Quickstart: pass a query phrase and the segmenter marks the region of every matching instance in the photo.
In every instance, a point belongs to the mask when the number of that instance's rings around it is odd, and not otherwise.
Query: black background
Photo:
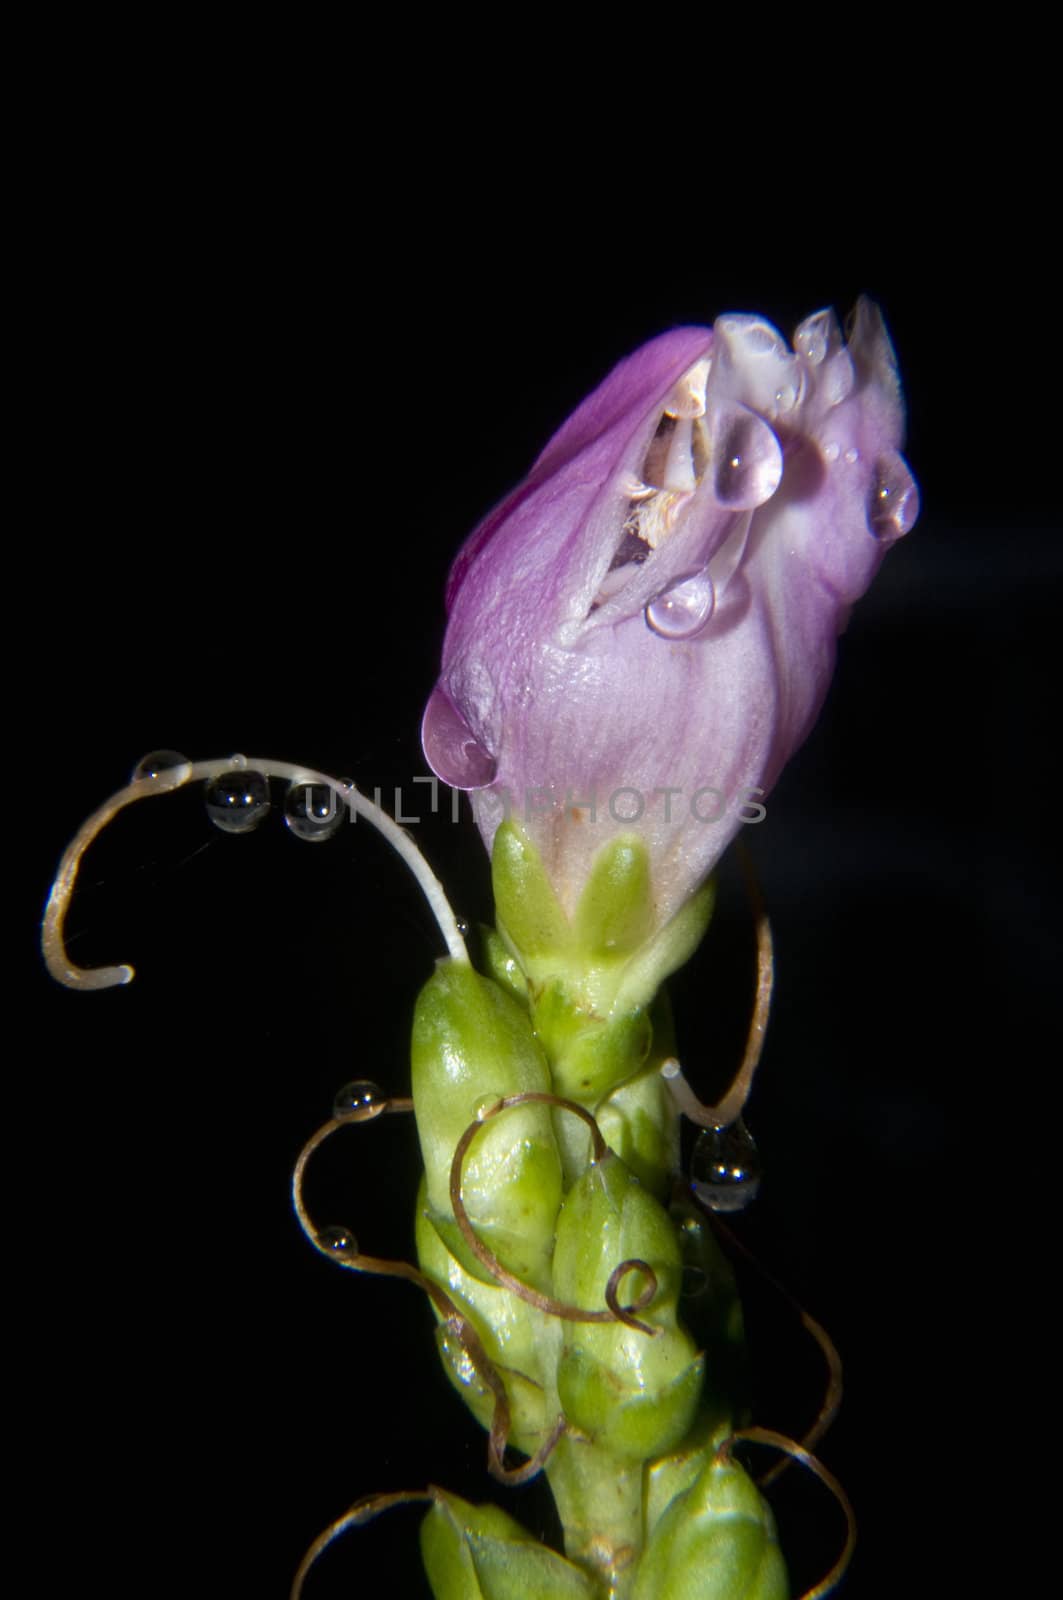
[[[923,489],[923,514],[854,614],[822,721],[747,834],[775,920],[778,1001],[751,1113],[768,1176],[744,1231],[767,1265],[830,1329],[846,1360],[848,1402],[822,1453],[857,1503],[862,1543],[846,1592],[931,1594],[977,1567],[1005,1527],[971,1527],[1023,1479],[1014,1433],[1038,1412],[1036,1140],[1054,917],[1046,883],[1055,805],[1042,771],[1061,559],[1050,493],[1058,450],[1030,387],[1045,339],[1036,232],[1019,203],[988,251],[978,211],[951,196],[921,240],[878,188],[861,207],[869,238],[796,211],[767,245],[718,205],[672,207],[642,185],[563,210],[534,163],[499,189],[484,151],[434,161],[428,140],[411,170],[312,159],[315,147],[236,128],[218,152],[162,138],[146,153],[102,112],[90,150],[68,145],[44,232],[31,244],[25,324],[33,353],[21,422],[31,494],[17,531],[29,576],[8,603],[29,629],[11,684],[34,738],[14,781],[32,814],[8,839],[32,877],[19,979],[34,1015],[17,1076],[30,1101],[12,1138],[30,1157],[13,1220],[33,1287],[18,1304],[35,1419],[27,1455],[36,1499],[54,1515],[43,1563],[112,1574],[112,1592],[147,1592],[160,1569],[199,1593],[280,1595],[314,1533],[363,1493],[439,1482],[551,1530],[546,1496],[535,1486],[507,1497],[486,1478],[483,1440],[439,1374],[428,1311],[409,1287],[342,1274],[312,1252],[292,1221],[286,1181],[296,1151],[352,1076],[406,1090],[409,1012],[440,943],[406,871],[361,824],[323,847],[298,843],[275,814],[248,839],[213,831],[195,793],[157,800],[120,820],[90,856],[70,921],[80,962],[133,961],[131,987],[89,996],[51,987],[33,950],[33,923],[65,839],[147,750],[165,745],[202,758],[237,750],[310,763],[423,802],[418,725],[440,650],[444,574],[462,539],[613,361],[664,328],[732,309],[761,311],[787,332],[809,311],[871,292],[885,308],[910,400],[909,458]],[[407,1255],[417,1166],[413,1125],[397,1118],[342,1134],[320,1161],[310,1193],[317,1215],[351,1223],[368,1250]],[[726,867],[720,918],[677,995],[681,1044],[693,1079],[737,1058],[749,1001],[749,919]],[[818,1407],[822,1377],[786,1308],[749,1282],[760,1421],[797,1435]],[[395,1514],[329,1553],[307,1595],[358,1594],[374,1559],[386,1559],[393,1593],[420,1594],[412,1512]],[[824,1570],[841,1536],[829,1498],[792,1471],[776,1498],[798,1585]],[[460,826],[427,817],[414,831],[466,917],[489,915],[486,861],[466,811]]]

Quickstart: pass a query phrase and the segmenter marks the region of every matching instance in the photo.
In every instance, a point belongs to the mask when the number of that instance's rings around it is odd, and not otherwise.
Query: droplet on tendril
[[[163,789],[177,787],[186,780],[192,765],[188,758],[179,752],[168,750],[158,750],[145,755],[135,766],[131,775],[131,782],[150,780]]]
[[[333,1117],[339,1120],[366,1120],[381,1113],[387,1105],[387,1097],[378,1085],[368,1080],[354,1080],[344,1085],[336,1094],[333,1104]]]
[[[358,1246],[356,1237],[352,1230],[342,1225],[331,1225],[319,1230],[317,1237],[318,1243],[323,1250],[336,1255],[358,1255]]]
[[[702,1130],[695,1144],[690,1167],[690,1186],[695,1197],[710,1210],[721,1212],[737,1212],[749,1205],[758,1193],[762,1174],[762,1165],[754,1141],[740,1118],[727,1127]]]
[[[334,837],[348,814],[346,805],[329,785],[309,782],[295,782],[290,786],[285,799],[284,819],[292,834],[301,840],[318,841]]]
[[[270,810],[270,795],[268,779],[261,773],[246,769],[230,771],[212,780],[206,785],[204,796],[208,816],[213,823],[225,832],[238,834],[250,832],[258,826]]]
[[[715,590],[712,580],[706,570],[679,579],[648,603],[645,609],[645,620],[650,629],[665,639],[686,639],[694,636],[710,621],[715,605]]]

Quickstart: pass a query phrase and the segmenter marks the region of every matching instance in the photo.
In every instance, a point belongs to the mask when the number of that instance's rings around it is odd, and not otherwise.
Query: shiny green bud
[[[421,992],[415,1010],[412,1049],[413,1099],[427,1182],[427,1204],[452,1244],[458,1238],[450,1198],[450,1176],[455,1151],[468,1126],[496,1099],[529,1091],[550,1092],[549,1068],[523,1008],[497,984],[461,962],[442,961]],[[549,1284],[554,1225],[561,1196],[561,1167],[548,1106],[529,1104],[511,1109],[486,1122],[473,1140],[462,1167],[462,1200],[477,1234],[512,1272],[536,1286]]]
[[[582,1571],[542,1544],[505,1513],[491,1505],[474,1506],[456,1496],[435,1489],[435,1503],[422,1523],[420,1539],[423,1560],[435,1600],[598,1600],[596,1586]]]
[[[696,1417],[705,1363],[687,1333],[677,1325],[676,1308],[681,1275],[681,1259],[674,1229],[667,1212],[612,1153],[588,1169],[568,1194],[559,1217],[554,1263],[555,1291],[560,1299],[585,1309],[602,1309],[610,1276],[623,1261],[640,1258],[652,1268],[657,1280],[655,1297],[637,1316],[659,1332],[654,1336],[617,1321],[598,1323],[566,1322],[557,1373],[558,1392],[567,1418],[599,1448],[625,1460],[648,1460],[677,1446]],[[619,1303],[631,1304],[646,1279],[634,1270],[619,1281]]]
[[[690,1489],[675,1496],[657,1524],[640,1562],[631,1600],[787,1600],[789,1587],[771,1510],[739,1463],[720,1457],[714,1450]]]

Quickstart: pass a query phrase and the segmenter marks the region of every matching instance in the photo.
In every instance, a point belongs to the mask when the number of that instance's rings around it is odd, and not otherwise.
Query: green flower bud
[[[412,1051],[413,1098],[426,1175],[428,1208],[458,1250],[450,1199],[450,1174],[456,1146],[477,1113],[498,1098],[529,1091],[550,1092],[549,1068],[524,1010],[502,988],[465,965],[444,960],[422,990],[415,1009]],[[514,1108],[487,1122],[472,1143],[463,1165],[463,1202],[478,1236],[513,1273],[538,1287],[549,1288],[554,1224],[561,1196],[561,1167],[548,1107],[537,1103]]]
[[[529,997],[528,984],[518,961],[496,930],[481,924],[481,947],[487,975],[502,986],[518,1002],[527,1007]]]
[[[643,1009],[652,1001],[664,979],[688,959],[706,930],[715,899],[711,882],[696,890],[667,922],[659,922],[647,843],[636,833],[618,835],[599,849],[570,922],[557,896],[541,856],[523,828],[511,818],[497,828],[492,851],[492,872],[498,930],[518,959],[535,996],[552,980],[560,980],[572,1007],[602,1019]]]
[[[697,1411],[704,1364],[691,1339],[676,1323],[676,1306],[681,1275],[680,1252],[668,1214],[613,1154],[587,1170],[567,1196],[559,1218],[554,1263],[555,1292],[562,1300],[589,1309],[602,1308],[610,1275],[624,1260],[644,1259],[658,1278],[656,1296],[638,1318],[660,1331],[655,1337],[618,1321],[592,1324],[566,1321],[557,1373],[558,1392],[567,1418],[601,1448],[623,1459],[648,1460],[675,1447],[687,1432]],[[634,1270],[618,1286],[621,1303],[633,1299],[642,1280]]]
[[[557,1406],[547,1415],[547,1395],[553,1386],[553,1366],[560,1339],[557,1321],[488,1278],[485,1269],[472,1257],[476,1272],[469,1272],[447,1245],[438,1221],[430,1213],[422,1183],[416,1221],[416,1246],[420,1269],[442,1287],[476,1330],[487,1354],[504,1382],[510,1409],[510,1441],[526,1454],[532,1455],[556,1417]],[[447,1376],[482,1427],[489,1429],[496,1401],[456,1336],[440,1326],[437,1336]]]
[[[652,1028],[647,1013],[639,1008],[627,1014],[604,1017],[584,1007],[579,997],[564,980],[550,980],[532,1004],[532,1021],[552,1064],[555,1092],[588,1105],[596,1103],[613,1087],[636,1074],[646,1062],[652,1041]]]
[[[491,1505],[474,1506],[456,1496],[435,1489],[436,1502],[422,1523],[420,1539],[423,1560],[435,1600],[596,1600],[597,1591],[592,1581],[580,1570],[538,1541],[504,1512]]]
[[[719,1458],[714,1449],[692,1487],[675,1496],[655,1527],[639,1565],[632,1600],[788,1600],[789,1586],[770,1508],[738,1462]]]

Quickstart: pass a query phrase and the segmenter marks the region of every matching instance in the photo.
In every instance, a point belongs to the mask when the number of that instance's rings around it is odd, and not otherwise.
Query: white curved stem
[[[388,841],[413,873],[432,911],[451,958],[468,964],[467,950],[456,919],[441,884],[408,834],[380,807],[353,786],[316,770],[291,763],[253,757],[241,758],[226,757],[196,763],[186,762],[148,777],[135,779],[105,802],[85,821],[64,853],[46,905],[42,927],[42,952],[50,975],[68,988],[95,990],[127,983],[134,977],[134,968],[127,964],[85,969],[70,961],[64,941],[64,925],[82,857],[91,843],[119,812],[139,799],[175,790],[195,781],[209,781],[234,770],[257,771],[268,777],[328,787],[349,810],[370,822]]]

